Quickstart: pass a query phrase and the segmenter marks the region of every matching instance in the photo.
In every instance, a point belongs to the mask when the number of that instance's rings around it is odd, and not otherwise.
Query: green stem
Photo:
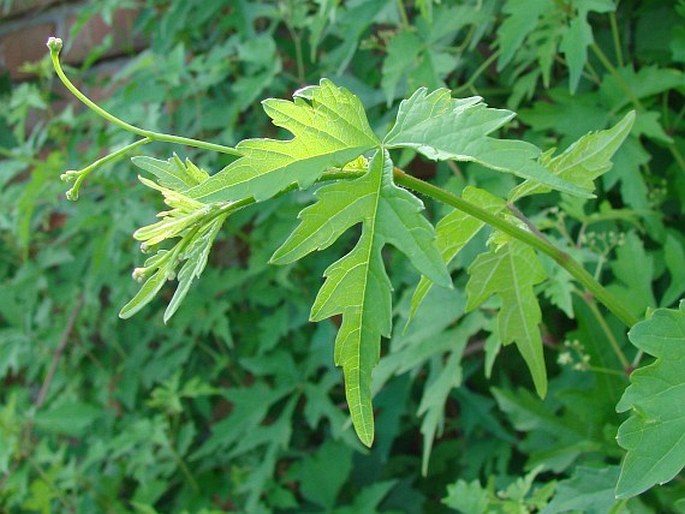
[[[103,109],[91,100],[74,85],[65,74],[61,66],[59,59],[59,55],[62,45],[61,39],[53,38],[49,38],[48,45],[53,66],[56,73],[66,88],[79,100],[85,105],[97,114],[115,125],[127,131],[138,135],[144,138],[148,138],[152,141],[175,143],[236,156],[242,156],[241,152],[234,148],[185,137],[145,130],[130,124],[120,119]]]
[[[617,83],[636,108],[642,111],[645,109],[632,90],[608,58],[596,43],[592,43],[591,48],[595,55],[609,73],[613,76]]]
[[[671,153],[678,164],[682,170],[685,170],[685,159],[678,148],[675,144],[669,144],[668,147]]]
[[[398,11],[400,15],[402,27],[406,29],[410,27],[410,23],[405,10],[403,0],[396,0]]]
[[[568,254],[530,232],[499,217],[441,188],[409,175],[395,167],[394,175],[396,183],[442,202],[476,218],[548,255],[568,272],[601,303],[623,323],[630,328],[640,320],[622,305],[620,301],[608,291],[579,263]]]
[[[619,344],[599,309],[594,299],[582,293],[579,296],[581,297],[588,307],[597,321],[602,331],[609,342],[612,349],[620,362],[623,369],[627,373],[632,369],[631,365],[624,353],[621,349]]]
[[[611,31],[616,55],[616,59],[620,67],[624,66],[619,33],[617,23],[616,14],[615,10],[609,14],[609,18],[611,27]]]
[[[117,160],[136,148],[152,141],[149,137],[144,137],[109,154],[95,161],[86,167],[80,170],[70,170],[61,175],[61,179],[66,182],[71,182],[73,179],[74,185],[66,194],[69,200],[77,200],[79,195],[79,190],[82,183],[87,177],[91,173],[98,167]]]
[[[462,91],[466,90],[472,87],[475,82],[499,56],[501,52],[499,49],[490,55],[474,72],[470,77],[467,82],[458,88],[454,90],[454,94],[457,95]]]

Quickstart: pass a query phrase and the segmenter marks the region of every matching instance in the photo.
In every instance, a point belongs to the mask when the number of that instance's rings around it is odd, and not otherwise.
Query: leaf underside
[[[366,174],[352,181],[343,181],[322,187],[317,192],[318,202],[300,212],[301,223],[272,257],[272,262],[281,264],[293,261],[315,250],[326,248],[354,224],[362,223],[362,234],[354,248],[325,271],[326,279],[313,304],[311,315],[312,321],[319,321],[338,314],[342,314],[342,323],[335,341],[335,363],[343,368],[347,400],[353,424],[362,442],[368,446],[372,444],[374,436],[373,412],[371,402],[371,373],[379,358],[381,336],[389,338],[391,331],[391,284],[386,273],[381,252],[384,245],[389,243],[401,250],[419,270],[441,285],[448,286],[451,281],[434,242],[434,233],[430,224],[420,213],[423,204],[410,193],[394,185],[392,181],[393,164],[387,152],[378,150],[371,160]]]

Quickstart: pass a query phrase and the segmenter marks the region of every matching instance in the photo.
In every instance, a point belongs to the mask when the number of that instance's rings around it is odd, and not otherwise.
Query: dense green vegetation
[[[55,101],[70,95],[55,80],[49,58],[33,67],[38,79],[0,91],[0,202],[0,288],[0,506],[10,512],[131,512],[638,513],[685,512],[683,413],[685,403],[685,234],[685,74],[685,2],[588,0],[360,1],[223,2],[140,0],[139,29],[151,46],[116,73],[104,109],[145,132],[135,134],[76,107],[55,111]],[[345,281],[362,248],[373,301],[355,302],[356,282]],[[269,155],[295,135],[287,151],[299,163],[285,176],[274,174]],[[104,49],[98,47],[83,68],[66,72],[86,85],[99,79],[89,68]],[[82,16],[111,13],[117,2],[93,2]],[[158,133],[171,133],[212,143],[168,144]],[[87,165],[128,146],[126,157],[89,169]],[[367,345],[340,345],[355,335],[355,319]],[[172,212],[155,224],[161,193]],[[375,197],[373,206],[346,203],[346,199]],[[300,164],[328,144],[314,167]],[[360,355],[361,366],[334,367]],[[250,168],[249,186],[235,176]],[[405,212],[392,223],[386,212]],[[355,130],[338,130],[341,118]]]

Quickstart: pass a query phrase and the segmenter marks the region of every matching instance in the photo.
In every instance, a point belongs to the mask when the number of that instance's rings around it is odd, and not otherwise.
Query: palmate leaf
[[[355,247],[346,255],[331,265],[325,272],[326,279],[313,305],[310,318],[315,322],[342,313],[342,323],[335,342],[335,363],[343,368],[347,401],[354,427],[362,442],[368,446],[372,444],[374,436],[373,412],[371,402],[371,373],[379,358],[381,336],[389,337],[391,330],[391,284],[386,274],[381,251],[387,242],[407,255],[419,271],[443,286],[450,286],[450,278],[434,242],[434,233],[430,224],[420,213],[423,203],[410,193],[394,185],[392,181],[393,164],[386,151],[378,151],[374,155],[365,174],[356,180],[324,186],[317,191],[318,202],[301,211],[300,224],[272,257],[272,262],[280,264],[294,261],[313,251],[328,247],[347,229],[358,223],[362,223],[362,233]]]
[[[543,281],[546,277],[544,270],[532,248],[517,240],[511,240],[485,253],[480,254],[468,269],[470,277],[466,287],[468,297],[467,310],[472,310],[495,294],[499,296],[501,304],[497,317],[499,334],[502,344],[515,343],[530,370],[538,395],[545,397],[547,389],[547,381],[541,337],[538,326],[541,321],[541,312],[533,286]]]
[[[429,93],[426,88],[420,88],[411,97],[400,104],[396,122],[383,141],[383,145],[388,148],[410,147],[432,160],[472,161],[493,169],[540,182],[558,190],[585,197],[590,196],[586,191],[556,175],[536,161],[542,152],[534,145],[520,140],[503,140],[487,136],[514,118],[514,113],[508,110],[487,108],[480,97],[457,99],[452,98],[448,89],[438,89]]]
[[[588,193],[592,193],[595,189],[594,180],[611,169],[612,165],[611,159],[630,132],[635,120],[635,111],[630,111],[612,128],[583,136],[559,155],[552,158],[546,156],[541,160],[551,172],[569,182],[574,184]],[[545,193],[551,191],[550,187],[543,185],[538,182],[528,180],[513,189],[509,201],[515,201],[527,195]]]
[[[378,146],[379,142],[368,123],[364,109],[358,98],[346,89],[338,87],[328,80],[322,79],[319,85],[296,91],[293,102],[273,98],[262,101],[264,109],[275,125],[286,129],[294,135],[293,139],[286,141],[267,139],[249,139],[239,142],[236,148],[244,155],[201,184],[189,190],[187,194],[191,197],[206,202],[228,201],[253,198],[257,201],[266,200],[293,184],[303,188],[310,186],[329,167],[340,167],[365,152]]]
[[[629,332],[630,341],[642,351],[656,357],[656,361],[633,372],[630,378],[631,384],[625,391],[617,406],[617,412],[631,411],[631,417],[620,426],[617,438],[620,445],[627,450],[616,489],[617,498],[625,498],[639,494],[656,484],[663,484],[676,476],[685,465],[685,350],[685,299],[678,310],[666,309],[657,309],[650,319],[637,323]]]

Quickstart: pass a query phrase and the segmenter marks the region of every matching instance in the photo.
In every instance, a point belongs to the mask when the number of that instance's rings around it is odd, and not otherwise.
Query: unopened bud
[[[138,267],[133,270],[132,274],[132,278],[136,281],[138,282],[142,282],[145,278],[146,273],[148,268],[144,268]]]
[[[47,46],[51,52],[58,52],[62,49],[63,45],[63,43],[61,39],[56,37],[49,37],[47,41]]]
[[[65,195],[68,200],[73,201],[77,201],[79,197],[79,193],[78,188],[74,187],[73,187],[67,191]]]
[[[74,182],[81,172],[77,170],[68,170],[66,171],[60,175],[60,180],[66,183],[70,183]]]

